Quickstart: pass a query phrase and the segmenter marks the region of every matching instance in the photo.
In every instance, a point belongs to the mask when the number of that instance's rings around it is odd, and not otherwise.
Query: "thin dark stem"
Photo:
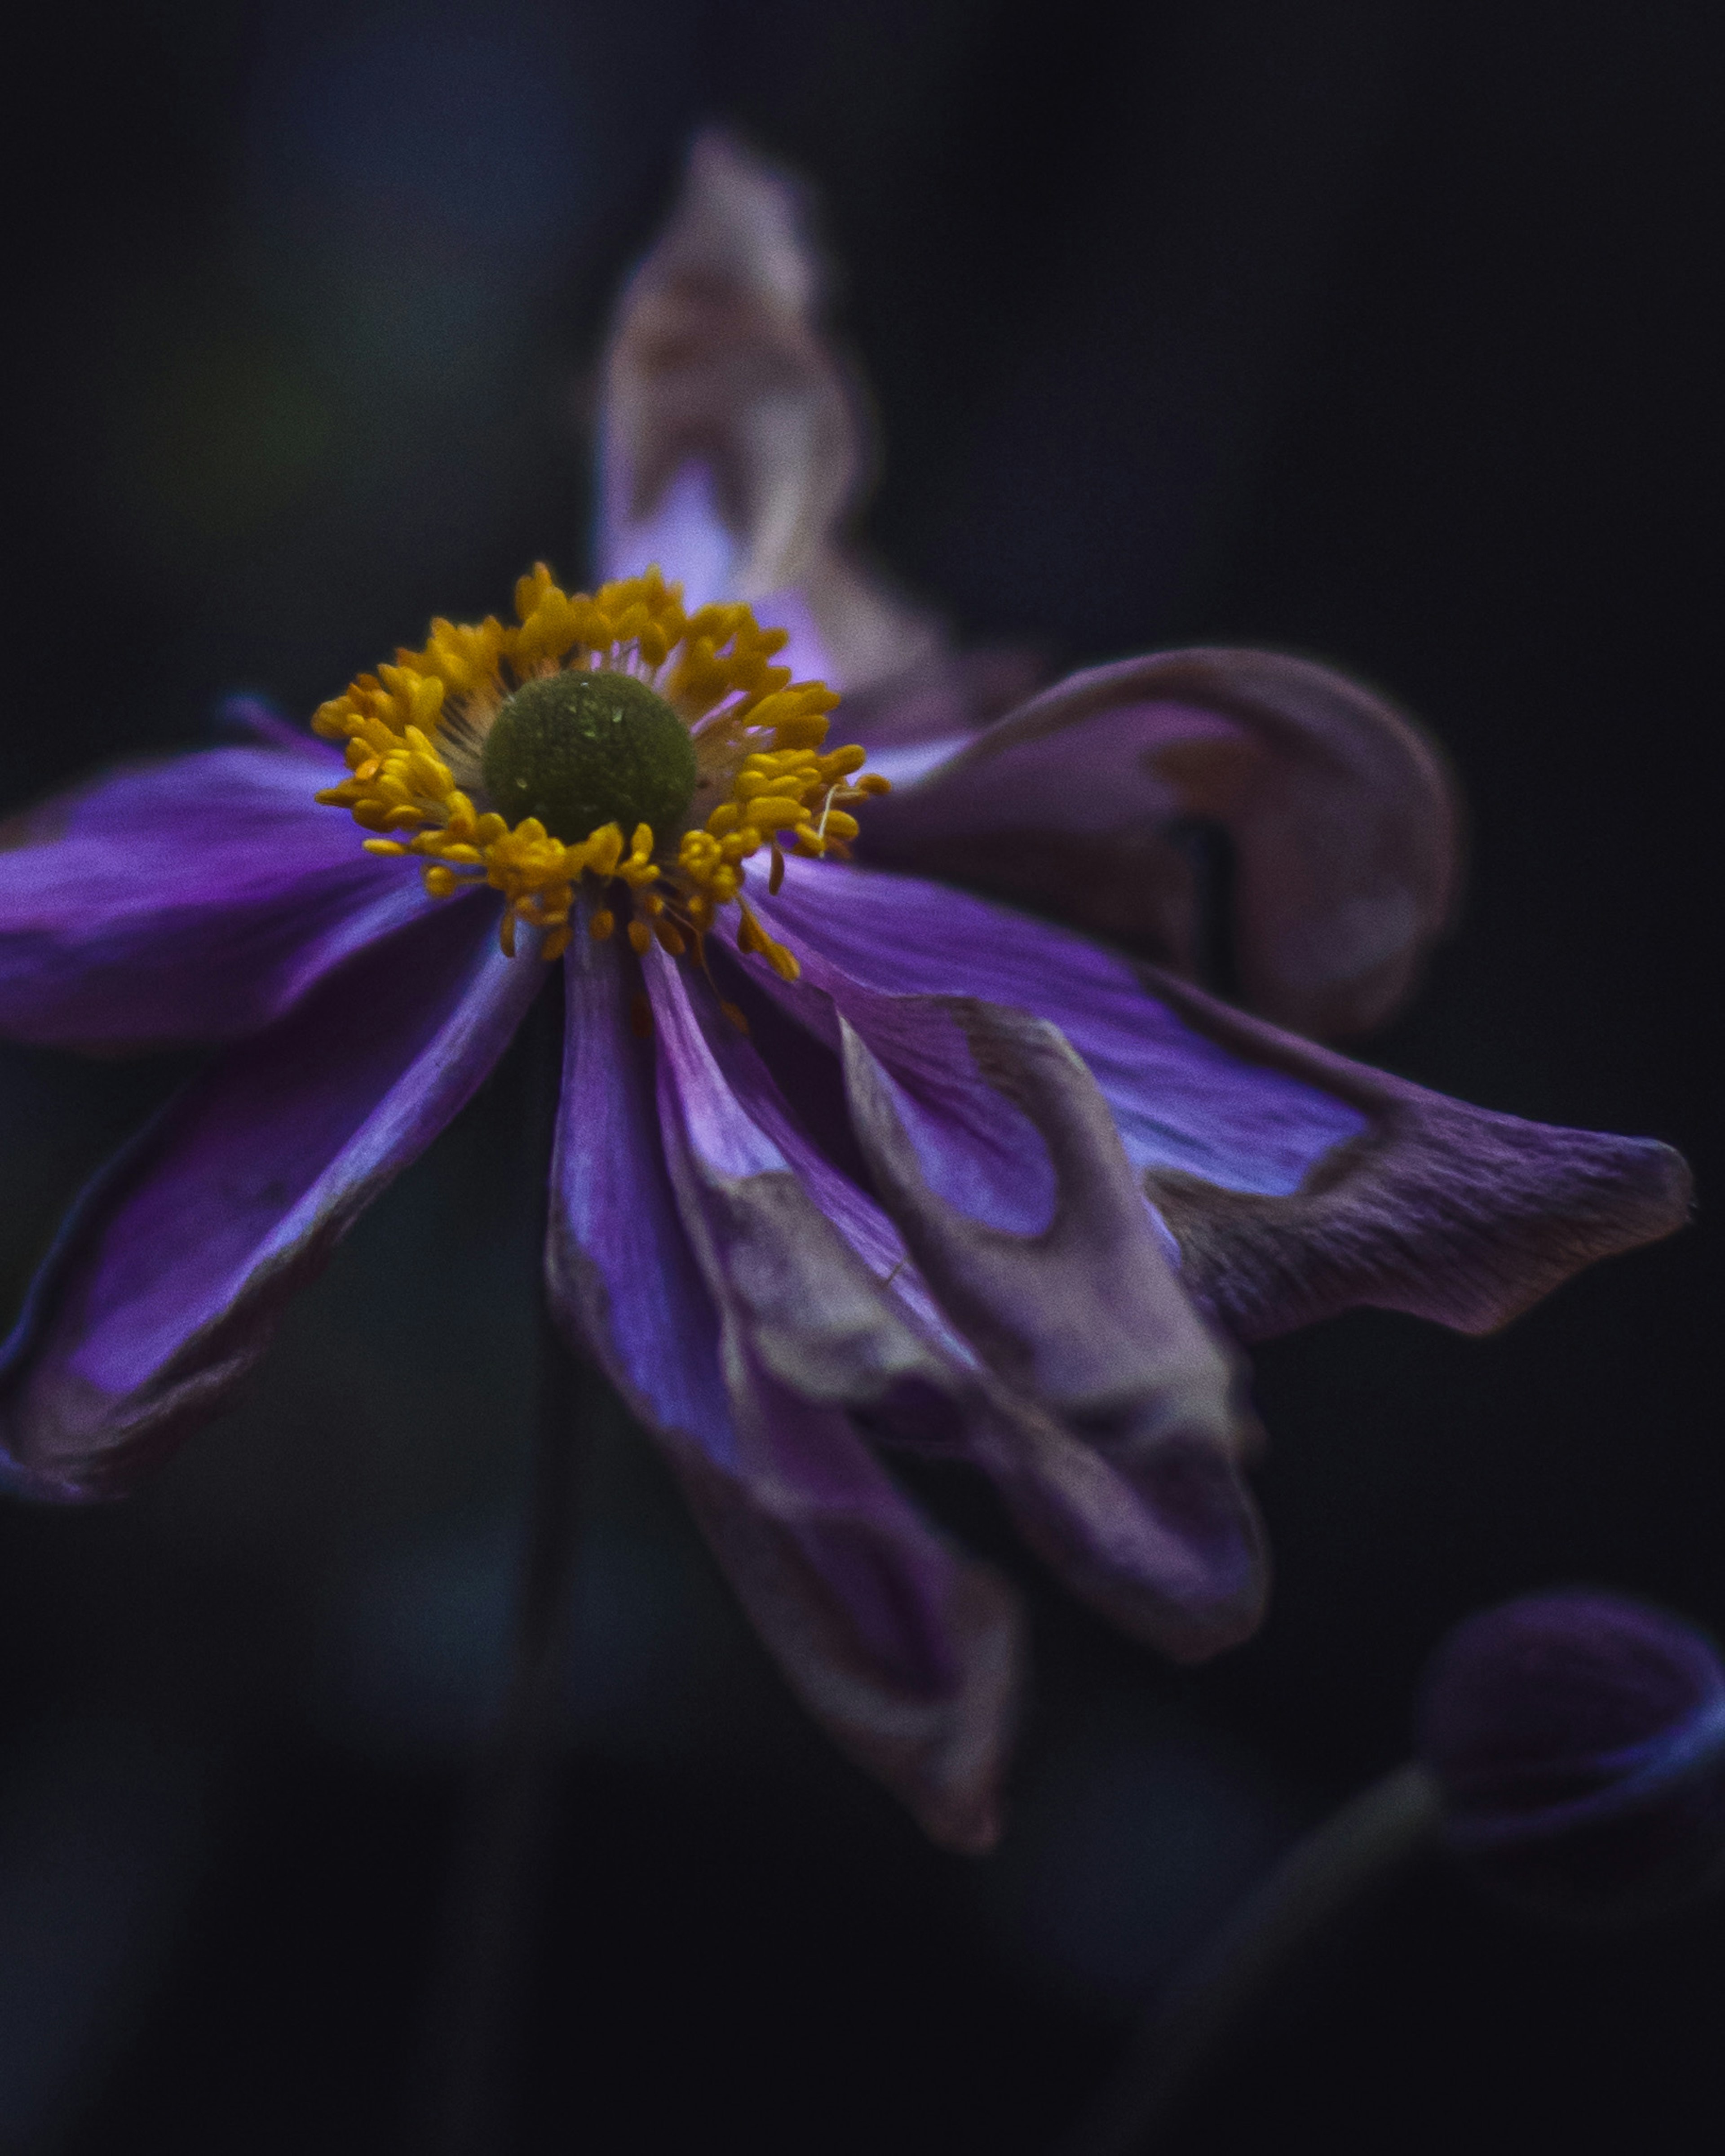
[[[536,1939],[536,1884],[555,1799],[557,1737],[590,1421],[605,1408],[603,1382],[572,1360],[541,1303],[535,1435],[511,1681],[488,1758],[481,1772],[458,1866],[424,2081],[430,2093],[418,2143],[435,2156],[495,2156],[507,2145],[524,1981]],[[560,1075],[562,1000],[554,978],[534,1009],[525,1060],[536,1173],[547,1180]]]
[[[1434,1844],[1440,1819],[1440,1798],[1425,1770],[1412,1763],[1394,1772],[1351,1799],[1300,1841],[1152,2012],[1115,2081],[1060,2152],[1060,2156],[1136,2156],[1155,2147],[1158,2136],[1261,2001],[1336,1918],[1406,1861]]]

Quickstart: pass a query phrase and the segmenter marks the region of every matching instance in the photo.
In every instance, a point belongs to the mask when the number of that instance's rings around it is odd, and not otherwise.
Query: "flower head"
[[[689,613],[659,569],[569,596],[542,563],[516,588],[516,624],[434,622],[428,644],[358,680],[315,714],[314,732],[345,743],[349,778],[317,795],[376,835],[364,842],[375,855],[418,856],[428,893],[443,899],[480,881],[503,894],[501,947],[512,956],[518,923],[544,932],[539,955],[552,961],[566,950],[578,889],[607,894],[588,911],[588,927],[602,940],[614,931],[614,886],[627,894],[629,937],[639,954],[655,939],[677,957],[731,906],[739,909],[739,943],[794,979],[794,959],[762,931],[742,896],[747,861],[767,849],[777,890],[788,843],[803,859],[844,852],[858,829],[848,807],[888,783],[861,771],[865,752],[855,745],[823,752],[835,693],[772,663],[788,633],[761,628],[745,603],[706,604]]]
[[[1030,1543],[1098,1610],[1168,1654],[1202,1656],[1250,1633],[1265,1599],[1264,1541],[1243,1476],[1256,1440],[1236,1343],[1365,1301],[1487,1328],[1593,1258],[1668,1231],[1684,1214],[1685,1172],[1667,1148],[1476,1111],[1350,1062],[1193,986],[1166,828],[1203,793],[1240,846],[1249,999],[1317,1029],[1399,993],[1447,901],[1452,821],[1440,765],[1396,713],[1329,670],[1260,654],[1182,654],[1078,675],[984,726],[984,707],[1013,665],[974,665],[861,568],[837,534],[860,454],[855,405],[814,327],[817,281],[786,186],[723,142],[698,147],[685,202],[629,291],[611,352],[598,589],[570,595],[539,569],[517,588],[514,623],[447,624],[319,710],[311,734],[259,719],[258,741],[111,775],[23,819],[0,854],[0,1026],[16,1039],[99,1050],[203,1042],[213,1060],[80,1200],[0,1357],[0,1451],[18,1484],[49,1497],[109,1495],[221,1409],[264,1350],[281,1310],[373,1197],[439,1133],[491,1070],[556,960],[567,999],[562,1095],[551,1178],[546,1292],[569,1342],[601,1364],[671,1463],[736,1589],[808,1707],[946,1841],[988,1841],[1018,1681],[1019,1625],[1011,1590],[927,1524],[881,1464],[890,1446],[968,1462],[993,1479]],[[1173,972],[922,874],[930,868],[1012,886],[1173,961]],[[835,687],[863,720],[826,747]],[[910,781],[864,808],[876,762]]]
[[[1668,1612],[1612,1594],[1574,1590],[1522,1598],[1466,1620],[1443,1642],[1427,1675],[1418,1722],[1419,1751],[1445,1794],[1448,1841],[1481,1877],[1502,1892],[1554,1914],[1594,1918],[1629,1916],[1671,1905],[1725,1873],[1725,1666],[1707,1636]]]

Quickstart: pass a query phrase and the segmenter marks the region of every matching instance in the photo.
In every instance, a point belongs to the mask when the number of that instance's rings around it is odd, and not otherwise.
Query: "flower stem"
[[[536,1939],[538,1876],[554,1810],[556,1748],[589,1427],[609,1399],[602,1378],[572,1359],[541,1301],[537,1366],[537,1400],[511,1673],[501,1716],[477,1783],[457,1866],[423,2082],[429,2097],[417,2144],[439,2156],[495,2156],[509,2143],[524,1985]],[[554,968],[529,1021],[524,1056],[536,1176],[547,1188],[560,1078],[563,1006],[559,969]]]
[[[1153,2148],[1201,2079],[1219,2060],[1251,2015],[1329,1925],[1409,1860],[1434,1845],[1441,1815],[1437,1788],[1422,1767],[1411,1763],[1394,1771],[1346,1803],[1300,1841],[1152,2010],[1111,2087],[1061,2149],[1060,2156],[1134,2156]]]

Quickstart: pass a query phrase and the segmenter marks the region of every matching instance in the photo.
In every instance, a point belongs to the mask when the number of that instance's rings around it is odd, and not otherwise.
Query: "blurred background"
[[[99,762],[208,738],[223,694],[254,690],[300,716],[429,619],[495,608],[532,557],[585,573],[591,382],[608,305],[666,208],[691,129],[720,116],[811,176],[840,275],[835,321],[874,385],[885,452],[863,528],[875,553],[970,639],[1033,642],[1063,665],[1187,640],[1261,641],[1343,661],[1423,714],[1454,757],[1474,819],[1466,915],[1412,1010],[1363,1052],[1421,1081],[1517,1114],[1666,1137],[1716,1184],[1714,795],[1699,759],[1716,726],[1717,236],[1711,10],[1681,1],[1101,0],[1082,10],[951,0],[371,6],[162,4],[35,13],[8,65],[12,358],[4,809]],[[1708,1227],[1595,1270],[1487,1342],[1364,1312],[1255,1356],[1277,1591],[1261,1637],[1205,1671],[1169,1671],[1048,1590],[975,1492],[947,1493],[962,1531],[1019,1578],[1033,1606],[1036,1681],[1006,1841],[983,1862],[940,1856],[798,1717],[639,1439],[602,1440],[572,1648],[563,1819],[525,2059],[521,2149],[641,2150],[731,2134],[760,2153],[1050,2149],[1172,1969],[1307,1822],[1404,1754],[1411,1691],[1431,1645],[1466,1611],[1522,1589],[1578,1581],[1630,1589],[1725,1627],[1709,1234]],[[503,1671],[532,1376],[535,1202],[509,1065],[296,1306],[247,1401],[123,1507],[0,1511],[0,2151],[378,2151],[397,2147],[456,1817]],[[1716,1908],[1628,1938],[1546,1937],[1432,1872],[1386,1897],[1238,2055],[1180,2145],[1227,2152],[1276,2133],[1339,2151],[1715,2147],[1725,1919]],[[11,1050],[0,1062],[0,1288],[9,1315],[70,1194],[187,1065],[105,1065]]]

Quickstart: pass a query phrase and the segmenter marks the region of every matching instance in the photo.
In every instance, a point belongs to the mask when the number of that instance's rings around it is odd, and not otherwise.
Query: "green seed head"
[[[512,825],[531,815],[565,844],[578,844],[607,823],[618,823],[627,841],[638,823],[650,824],[656,836],[673,829],[690,806],[697,783],[696,758],[689,732],[667,703],[637,679],[615,672],[570,670],[529,682],[502,703],[485,742],[481,767],[485,787],[495,807]]]

